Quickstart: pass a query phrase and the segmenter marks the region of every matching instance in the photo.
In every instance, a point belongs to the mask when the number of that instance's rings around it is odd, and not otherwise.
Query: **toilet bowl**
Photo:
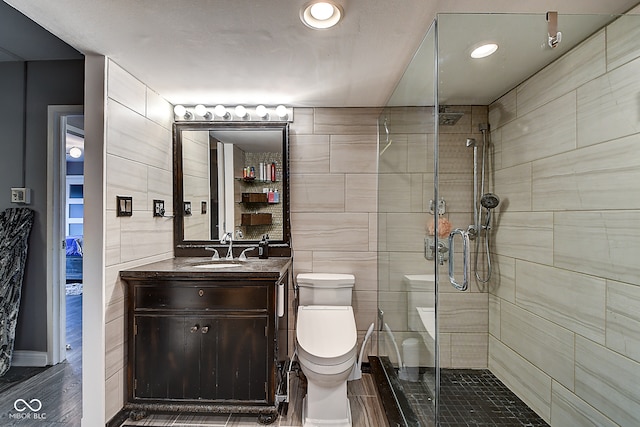
[[[351,290],[356,279],[351,275],[306,274],[297,276],[300,303],[314,303],[309,305],[300,305],[297,312],[296,331],[297,353],[300,366],[307,379],[307,394],[303,401],[303,426],[351,426],[351,415],[347,392],[347,381],[356,363],[357,355],[357,331],[351,301]]]

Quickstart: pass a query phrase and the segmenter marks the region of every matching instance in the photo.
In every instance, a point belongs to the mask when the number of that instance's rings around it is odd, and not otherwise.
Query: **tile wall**
[[[489,368],[551,425],[639,426],[640,420],[640,289],[640,151],[640,16],[626,16],[617,20],[492,104],[488,111],[496,153],[495,191],[503,200],[496,219],[495,249],[499,273],[491,284],[489,299]]]
[[[172,106],[161,97],[109,59],[107,73],[106,127],[105,144],[106,195],[105,266],[105,356],[106,406],[105,420],[111,419],[122,407],[126,389],[126,376],[125,303],[124,286],[118,277],[119,270],[173,257],[173,223],[171,219],[153,217],[153,199],[164,199],[167,215],[172,215],[173,206],[172,149]],[[116,195],[133,196],[133,215],[129,217],[116,217]]]
[[[418,304],[425,304],[428,298],[433,299],[434,288],[411,290],[406,275],[434,274],[434,261],[427,261],[424,256],[424,240],[428,235],[428,226],[434,217],[429,212],[429,205],[434,193],[433,181],[434,161],[434,113],[432,108],[425,107],[385,108],[391,143],[380,158],[379,232],[380,248],[379,293],[380,305],[384,312],[384,321],[390,326],[399,349],[406,338],[417,338],[425,345],[420,347],[420,366],[434,366],[433,344],[429,345],[429,337],[412,325],[411,317]],[[440,361],[443,368],[487,368],[488,298],[487,289],[472,280],[468,291],[461,293],[448,284],[448,260],[438,265],[440,278],[439,297]],[[448,219],[454,228],[466,228],[473,222],[473,149],[466,147],[466,138],[483,139],[478,124],[487,122],[487,106],[450,106],[450,110],[464,114],[454,126],[440,126],[439,160],[440,164],[440,195],[446,202],[444,217]],[[397,358],[393,344],[387,334],[382,334],[380,352],[388,355],[395,364]],[[461,246],[458,241],[455,263],[457,279],[461,282],[462,272]],[[381,147],[386,145],[385,130],[381,128]]]
[[[377,119],[381,109],[357,108],[296,108],[290,131],[290,180],[292,245],[294,254],[294,274],[309,272],[350,273],[356,277],[352,306],[355,312],[359,338],[359,345],[370,324],[376,322],[377,304],[377,177],[376,173],[377,149]],[[295,316],[290,315],[290,350],[294,341]],[[375,343],[372,339],[367,347],[367,354],[376,354]],[[293,290],[288,301],[293,302]]]

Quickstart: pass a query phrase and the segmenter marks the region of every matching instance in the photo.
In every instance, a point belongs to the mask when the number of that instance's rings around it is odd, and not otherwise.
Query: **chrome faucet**
[[[229,243],[229,248],[226,255],[225,259],[228,260],[233,260],[233,253],[232,249],[233,239],[233,233],[231,232],[226,232],[220,241],[221,244],[224,244]]]
[[[216,248],[209,246],[204,248],[205,250],[214,252],[211,259],[212,261],[214,260],[218,260],[220,259],[219,254]]]

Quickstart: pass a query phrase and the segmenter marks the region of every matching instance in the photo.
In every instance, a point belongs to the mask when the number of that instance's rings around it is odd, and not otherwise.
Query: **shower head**
[[[488,209],[492,209],[496,208],[499,204],[500,200],[498,196],[492,193],[485,193],[482,197],[480,201],[481,205],[485,208]]]
[[[477,143],[475,138],[467,138],[466,141],[466,146],[469,147],[475,147]]]

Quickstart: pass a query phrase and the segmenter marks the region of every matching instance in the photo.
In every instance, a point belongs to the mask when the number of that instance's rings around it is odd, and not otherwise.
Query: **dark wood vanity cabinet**
[[[280,385],[279,367],[285,362],[287,351],[287,323],[286,306],[278,312],[278,292],[282,292],[285,303],[290,272],[288,267],[272,277],[261,277],[245,273],[239,278],[233,275],[177,272],[170,274],[142,274],[138,271],[122,271],[121,276],[127,283],[128,308],[127,312],[128,344],[128,395],[129,409],[168,410],[162,404],[171,404],[170,410],[178,410],[181,403],[188,405],[188,411],[223,412],[226,405],[234,405],[233,411],[264,414],[276,410],[276,392]]]

